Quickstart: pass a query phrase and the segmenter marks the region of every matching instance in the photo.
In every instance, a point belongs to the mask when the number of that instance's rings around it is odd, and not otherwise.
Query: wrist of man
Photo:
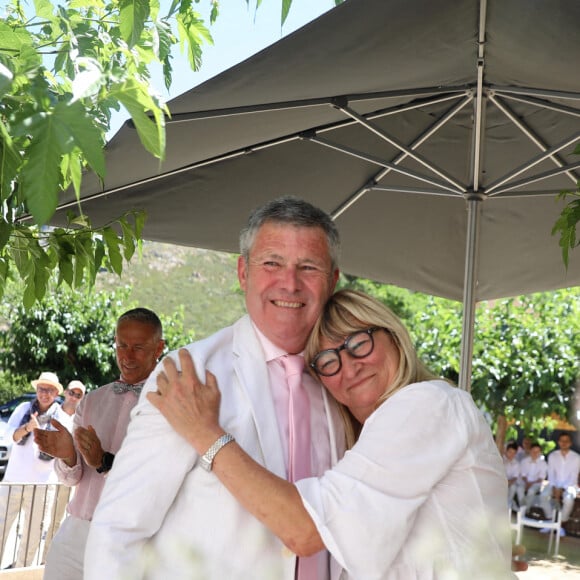
[[[115,455],[109,452],[104,452],[102,457],[100,466],[96,467],[96,472],[103,474],[107,473],[111,470],[114,461]]]

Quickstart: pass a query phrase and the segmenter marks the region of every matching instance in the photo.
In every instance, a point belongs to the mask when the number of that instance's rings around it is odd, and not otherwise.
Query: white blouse
[[[503,463],[488,425],[469,394],[441,380],[408,385],[381,405],[367,420],[357,443],[336,466],[321,477],[302,480],[297,485],[305,506],[313,519],[326,546],[346,571],[343,577],[354,580],[422,580],[441,579],[450,580],[470,578],[496,580],[516,577],[511,571],[511,539],[506,508],[507,484]]]

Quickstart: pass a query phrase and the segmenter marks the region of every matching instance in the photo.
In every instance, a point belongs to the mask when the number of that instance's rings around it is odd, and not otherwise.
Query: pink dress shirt
[[[131,391],[121,394],[113,393],[112,384],[108,384],[88,393],[78,406],[74,417],[73,430],[78,426],[86,428],[91,424],[94,428],[104,450],[114,454],[118,452],[126,433],[131,411],[138,401],[138,395]],[[90,521],[101,495],[105,482],[105,474],[100,474],[93,468],[87,465],[81,455],[77,451],[77,462],[75,466],[69,468],[63,460],[55,461],[55,470],[60,481],[68,486],[77,486],[74,495],[67,508],[68,513],[77,518]]]

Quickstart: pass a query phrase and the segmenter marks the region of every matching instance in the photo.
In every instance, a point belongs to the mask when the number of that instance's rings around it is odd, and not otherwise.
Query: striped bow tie
[[[112,384],[113,392],[117,394],[122,394],[131,391],[138,395],[140,394],[144,384],[144,382],[133,384],[129,384],[121,381],[117,381]]]

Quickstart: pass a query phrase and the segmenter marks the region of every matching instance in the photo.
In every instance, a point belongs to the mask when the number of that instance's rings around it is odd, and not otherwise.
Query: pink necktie
[[[284,367],[289,390],[289,450],[288,473],[289,480],[293,482],[312,475],[311,470],[310,404],[308,395],[302,384],[302,374],[304,366],[304,357],[296,355],[286,355],[280,358]],[[296,580],[317,580],[317,555],[307,558],[298,558],[298,563],[296,575]]]

